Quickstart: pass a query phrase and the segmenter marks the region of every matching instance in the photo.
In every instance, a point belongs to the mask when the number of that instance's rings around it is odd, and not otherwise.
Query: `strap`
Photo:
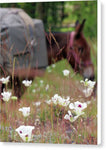
[[[69,47],[72,48],[73,47],[73,43],[75,34],[75,31],[72,31],[70,34]]]
[[[33,20],[30,18],[30,16],[27,15],[23,10],[18,11],[19,16],[22,18],[23,21],[23,20],[26,26],[27,32],[29,37],[29,40],[33,33],[33,37],[32,38],[35,38],[35,27],[34,26]],[[32,30],[31,29],[32,28]],[[33,30],[33,31],[32,31]]]

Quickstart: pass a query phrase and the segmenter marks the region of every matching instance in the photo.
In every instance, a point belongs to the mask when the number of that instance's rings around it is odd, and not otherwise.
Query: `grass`
[[[1,121],[0,132],[0,141],[21,142],[23,142],[21,138],[19,136],[15,131],[15,129],[19,127],[21,125],[31,125],[36,127],[33,131],[33,138],[32,142],[35,143],[54,143],[81,144],[97,144],[97,99],[93,97],[90,97],[86,98],[82,91],[83,87],[80,82],[82,78],[79,74],[75,74],[73,70],[66,60],[61,60],[63,61],[57,62],[54,69],[53,66],[49,66],[49,69],[46,69],[44,76],[40,77],[36,77],[31,86],[26,91],[19,102],[10,100],[8,103],[3,103],[1,109],[3,110],[4,114],[2,113],[0,117],[1,118],[0,123]],[[76,101],[85,102],[89,101],[92,102],[88,105],[87,109],[84,110],[85,114],[79,117],[76,121],[72,123],[64,119],[65,114],[66,114],[69,109],[68,107],[64,107],[49,105],[44,101],[51,99],[56,93],[60,95],[65,97],[69,96],[72,103]],[[31,109],[31,113],[26,120],[23,116],[22,113],[18,111],[18,109],[25,106],[29,106]],[[68,77],[64,77],[62,72],[65,68],[66,69],[70,70],[70,76]],[[41,102],[40,106],[36,106],[36,102]],[[5,117],[5,112],[7,116],[7,120]],[[45,88],[48,86],[49,84],[49,88]]]

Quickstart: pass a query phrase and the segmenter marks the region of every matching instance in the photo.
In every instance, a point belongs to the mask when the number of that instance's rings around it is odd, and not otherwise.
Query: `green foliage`
[[[81,22],[85,17],[86,21],[86,22],[84,30],[85,35],[89,37],[96,37],[97,35],[97,2],[95,1],[78,1],[80,2],[72,1],[74,2],[69,2],[65,3],[65,13],[66,13],[68,17],[64,19],[64,23],[68,23],[66,24],[70,23],[70,19],[72,24],[73,21],[73,23],[77,21],[75,20],[79,20]]]
[[[24,9],[26,12],[27,13],[33,18],[35,18],[35,13],[36,7],[36,3],[17,3],[17,6],[20,8]]]

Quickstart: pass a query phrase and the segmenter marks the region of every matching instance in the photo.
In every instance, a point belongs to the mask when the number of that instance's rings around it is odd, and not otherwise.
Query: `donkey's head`
[[[87,42],[82,32],[84,27],[85,22],[85,18],[80,25],[78,20],[75,26],[75,31],[71,33],[70,38],[70,43],[68,55],[68,59],[70,63],[75,70],[76,71],[81,73],[79,74],[82,74],[84,78],[89,78],[87,79],[93,80],[94,78],[94,67],[91,60],[90,51],[90,47]]]

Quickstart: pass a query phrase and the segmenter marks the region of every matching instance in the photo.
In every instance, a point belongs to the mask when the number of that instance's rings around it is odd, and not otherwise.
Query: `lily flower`
[[[93,89],[96,82],[94,81],[88,80],[86,77],[85,81],[81,80],[80,83],[83,83],[85,87],[89,87],[89,88]]]
[[[50,68],[50,66],[47,66],[46,69],[49,70]]]
[[[87,103],[82,103],[78,101],[77,102],[71,103],[70,103],[69,107],[70,109],[74,109],[76,114],[79,115],[81,115],[85,113],[81,110],[85,110],[83,109],[87,108]]]
[[[34,89],[31,91],[34,93],[37,91]]]
[[[40,84],[43,84],[45,82],[42,80],[40,80]]]
[[[53,101],[49,100],[44,101],[49,105],[52,103],[52,102]]]
[[[54,64],[51,65],[53,69],[54,68],[57,66]]]
[[[53,71],[50,69],[48,69],[48,73],[51,73]]]
[[[91,96],[91,95],[93,91],[93,89],[91,88],[86,88],[88,89],[84,89],[82,92],[84,93],[85,97],[87,97]]]
[[[40,106],[41,104],[41,102],[39,101],[37,102],[36,102],[33,104],[37,106],[36,107]]]
[[[62,71],[64,76],[69,76],[70,72],[70,71],[66,69]]]
[[[45,88],[45,89],[47,92],[49,88],[49,84],[47,84]]]
[[[30,80],[23,80],[22,83],[27,87],[28,87],[32,84],[32,80],[28,81]]]
[[[4,92],[0,94],[3,96],[3,100],[8,102],[9,101],[11,96],[11,92],[5,92],[4,90]]]
[[[85,79],[85,81],[82,80],[79,82],[83,83],[86,88],[83,90],[83,92],[85,95],[85,97],[88,97],[92,94],[94,86],[95,86],[96,82],[94,81],[90,81],[92,80]]]
[[[92,89],[93,89],[95,84],[97,83],[94,81],[89,80],[88,83],[88,87]]]
[[[22,139],[23,141],[28,142],[32,141],[32,130],[36,127],[32,126],[26,126],[22,125],[15,130],[19,135]]]
[[[73,116],[71,112],[72,111],[68,111],[68,115],[67,113],[64,117],[64,119],[71,121],[69,122],[73,122],[80,116],[76,115],[78,116]]]
[[[86,77],[85,81],[82,80],[79,82],[84,84],[84,86],[88,86],[88,79]]]
[[[28,117],[30,114],[30,107],[23,107],[18,110],[22,112],[24,117]]]
[[[67,99],[63,98],[57,94],[56,94],[51,98],[52,99],[45,102],[49,104],[53,103],[54,105],[67,106],[69,105],[70,101],[69,100],[70,98],[69,97],[65,98]]]
[[[63,98],[57,94],[55,94],[53,98],[52,96],[52,102],[53,100],[54,104],[58,104],[62,106],[68,106],[70,102],[69,100],[70,98],[69,97],[65,98],[67,99]]]
[[[0,79],[0,80],[3,84],[7,84],[9,81],[10,76],[7,76],[5,79],[4,77]]]

